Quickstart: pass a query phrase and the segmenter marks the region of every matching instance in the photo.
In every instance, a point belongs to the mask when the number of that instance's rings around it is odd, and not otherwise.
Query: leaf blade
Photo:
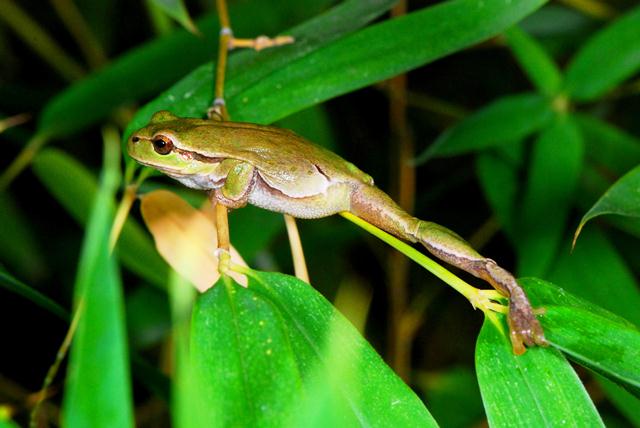
[[[524,93],[501,98],[485,106],[442,134],[435,142],[416,158],[416,163],[421,163],[433,156],[453,156],[485,149],[514,141],[518,141],[530,135],[542,127],[552,116],[551,106],[546,98],[538,94]]]
[[[482,396],[490,426],[553,426],[564,425],[577,427],[586,426],[605,426],[580,380],[566,360],[558,351],[538,347],[529,349],[526,353],[520,356],[515,356],[505,335],[490,320],[485,319],[476,347],[476,368]]]
[[[566,88],[571,98],[580,101],[587,101],[592,100],[602,95],[633,74],[640,68],[640,19],[640,7],[636,7],[593,36],[574,57],[566,72]]]

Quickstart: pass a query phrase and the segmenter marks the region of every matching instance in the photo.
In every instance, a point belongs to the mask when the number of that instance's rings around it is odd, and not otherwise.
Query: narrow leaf
[[[0,236],[0,260],[10,266],[17,275],[34,282],[46,275],[47,268],[41,246],[38,242],[33,228],[28,221],[29,216],[15,203],[10,193],[3,190],[0,194]]]
[[[229,75],[233,76],[227,84],[227,105],[234,120],[267,124],[323,101],[417,67],[493,36],[516,22],[543,4],[545,0],[525,0],[509,3],[499,0],[490,0],[479,3],[474,0],[453,0],[371,26],[320,48],[316,41],[311,52],[305,43],[296,43],[286,47],[291,56],[287,63],[285,54],[279,59],[277,68],[268,67],[270,74],[263,74],[261,66],[251,67],[251,73],[256,73],[260,78],[243,76],[230,66]],[[187,116],[201,116],[211,103],[211,64],[196,70],[160,97],[143,108],[129,125],[125,137],[135,129],[146,124],[153,112],[166,108],[177,114]],[[315,40],[317,34],[303,32],[301,27],[300,32],[286,32],[295,36],[297,40]],[[251,82],[250,87],[236,82],[236,78]],[[324,34],[334,26],[326,19]],[[354,20],[357,16],[339,16],[340,23],[346,18]]]
[[[109,253],[109,236],[114,214],[113,201],[118,184],[119,143],[117,135],[105,135],[105,163],[101,184],[93,202],[84,242],[75,286],[76,308],[81,311],[80,319],[71,349],[68,373],[63,403],[66,427],[133,427],[133,402],[131,389],[122,292],[115,256]]]
[[[520,210],[519,235],[517,244],[518,256],[518,273],[528,275],[544,275],[557,253],[565,232],[566,222],[574,191],[582,168],[583,144],[579,132],[569,116],[558,116],[552,125],[544,130],[534,145],[527,183]]]
[[[62,136],[80,131],[101,120],[117,108],[150,96],[165,88],[215,55],[218,46],[217,39],[219,28],[217,17],[210,17],[198,20],[197,25],[203,36],[197,37],[185,31],[176,31],[168,35],[128,51],[106,67],[73,85],[57,95],[46,105],[39,119],[38,133],[55,136]],[[298,7],[296,2],[288,7],[283,7],[283,0],[269,1],[264,0],[260,2],[234,2],[228,7],[233,19],[234,30],[239,34],[277,33],[284,28],[283,17],[289,17],[290,10],[296,12],[296,18],[312,16],[325,7],[327,1],[305,2],[305,8]],[[264,19],[272,10],[278,10],[273,19]],[[153,78],[149,78],[152,69]],[[206,80],[212,80],[209,74]]]
[[[88,220],[90,208],[98,187],[96,178],[80,163],[68,155],[56,149],[49,149],[42,152],[34,159],[33,168],[40,181],[48,190],[64,207],[79,224],[84,225]],[[164,287],[167,275],[167,268],[139,224],[130,218],[125,224],[117,246],[119,256],[127,267],[155,285]]]
[[[485,319],[476,347],[476,370],[489,425],[497,427],[558,426],[582,427],[587,426],[604,426],[596,409],[578,377],[561,353],[551,348],[532,348],[520,356],[514,356],[508,338],[490,320]]]
[[[562,80],[562,76],[560,71],[551,57],[547,54],[542,46],[531,36],[516,25],[505,32],[505,36],[508,44],[522,68],[539,92],[547,96],[556,95],[561,88]]]
[[[570,251],[569,241],[563,247],[553,269],[549,272],[549,279],[579,297],[585,299],[625,318],[640,327],[640,287],[632,272],[619,252],[598,227],[587,229],[574,249]]]
[[[585,153],[589,160],[605,169],[618,175],[622,175],[640,163],[640,139],[614,126],[589,115],[574,113],[572,116],[579,127],[585,142]]]
[[[516,204],[520,190],[520,186],[518,178],[523,156],[523,143],[501,146],[493,150],[480,153],[476,159],[476,171],[486,198],[490,205],[501,227],[514,244],[518,241],[516,230]]]
[[[180,24],[191,33],[198,34],[199,32],[192,20],[182,0],[151,0],[155,5],[161,9]]]
[[[640,68],[640,7],[635,7],[611,24],[595,34],[580,50],[575,56],[566,73],[566,83],[569,94],[573,99],[580,101],[588,101],[597,98],[637,72]]]
[[[433,156],[449,156],[482,150],[514,141],[519,141],[540,129],[553,116],[549,101],[541,95],[527,93],[504,97],[487,105],[442,134],[433,144],[417,157],[416,162],[420,163]]]
[[[225,86],[227,101],[234,94],[240,94],[252,85],[259,84],[271,74],[288,66],[295,61],[356,30],[382,14],[393,6],[395,0],[377,0],[369,2],[363,2],[359,0],[347,0],[327,12],[287,31],[286,34],[293,36],[297,41],[293,44],[258,52],[243,51],[229,57],[228,74],[229,78]],[[190,117],[201,117],[212,102],[214,66],[210,63],[196,69],[164,93],[140,109],[129,124],[124,134],[125,138],[134,130],[145,125],[154,113],[160,110],[169,110],[178,115]],[[242,110],[234,109],[231,113],[234,120],[242,120]],[[261,123],[270,123],[287,115],[280,115],[272,119],[265,119]],[[280,95],[288,85],[271,86],[278,89]],[[281,95],[292,100],[289,93]]]
[[[590,220],[598,216],[608,214],[612,214],[629,217],[640,217],[640,165],[630,171],[612,185],[589,210],[582,218],[578,227],[575,233],[574,242],[579,235],[584,225]]]
[[[69,320],[69,315],[68,311],[58,304],[38,291],[15,278],[11,275],[0,265],[0,286],[4,287],[10,291],[24,297],[39,306],[47,310],[61,319],[67,321]]]

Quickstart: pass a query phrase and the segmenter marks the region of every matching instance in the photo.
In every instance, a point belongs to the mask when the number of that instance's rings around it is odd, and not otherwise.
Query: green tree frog
[[[500,267],[492,260],[482,256],[457,234],[442,226],[413,217],[403,210],[386,194],[375,186],[372,178],[352,164],[333,153],[308,141],[289,130],[246,123],[226,122],[178,117],[167,111],[161,111],[154,114],[149,124],[132,134],[128,142],[128,152],[138,163],[158,169],[189,187],[209,191],[212,199],[230,208],[240,208],[248,203],[262,208],[291,215],[298,218],[318,218],[347,211],[404,240],[421,243],[432,254],[442,260],[488,282],[498,291],[509,298],[508,324],[514,352],[520,354],[525,351],[524,344],[528,346],[547,344],[541,327],[526,295],[511,273]]]

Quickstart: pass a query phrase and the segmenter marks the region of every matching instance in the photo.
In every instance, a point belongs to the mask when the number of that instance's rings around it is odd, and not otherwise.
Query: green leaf
[[[623,415],[627,417],[634,427],[640,427],[640,399],[635,397],[630,393],[613,382],[601,376],[595,376],[607,396],[615,406]]]
[[[118,137],[114,135],[105,135],[105,159],[102,180],[92,205],[75,284],[76,309],[82,312],[71,348],[67,380],[63,402],[66,427],[133,427],[133,402],[131,389],[121,283],[115,257],[109,250],[109,237],[115,209],[113,202],[119,181],[118,164],[120,159]]]
[[[151,0],[153,4],[162,10],[179,23],[191,33],[198,34],[199,32],[195,26],[182,0]]]
[[[576,295],[602,307],[627,319],[636,325],[640,325],[640,290],[632,272],[614,246],[598,228],[591,228],[585,232],[575,248],[571,252],[569,242],[564,246],[554,267],[549,274],[549,279]]]
[[[521,166],[523,155],[523,143],[500,146],[493,150],[480,153],[476,159],[476,171],[486,198],[490,205],[501,227],[512,242],[516,243],[518,239],[516,231],[516,204],[520,190],[519,179],[519,170]]]
[[[68,311],[58,304],[38,291],[15,278],[11,275],[0,265],[0,286],[4,287],[14,293],[20,295],[52,313],[61,319],[67,321],[69,320],[69,315]]]
[[[413,392],[398,378],[354,328],[320,295],[309,285],[292,277],[280,274],[250,271],[250,281],[247,289],[230,282],[221,281],[197,300],[192,321],[191,356],[201,397],[208,398],[199,406],[203,415],[202,424],[227,425],[242,418],[248,425],[285,426],[327,426],[331,423],[341,426],[436,426],[435,422]]]
[[[34,160],[33,165],[34,171],[42,183],[47,189],[64,207],[79,224],[84,225],[88,220],[91,204],[98,190],[98,186],[95,178],[84,166],[74,159],[61,151],[54,149],[49,149],[41,152]],[[138,223],[129,217],[124,226],[117,247],[119,257],[127,267],[153,284],[161,287],[165,286],[167,274],[167,267],[155,249],[149,238]]]
[[[416,163],[421,163],[434,156],[452,156],[482,150],[515,141],[521,140],[539,130],[552,116],[552,111],[550,103],[546,98],[538,94],[527,93],[504,97],[485,106],[442,134],[433,144],[417,157]]]
[[[572,116],[579,127],[585,142],[585,153],[590,161],[617,174],[622,175],[640,163],[640,139],[596,118],[584,114],[574,113]]]
[[[575,233],[575,237],[577,238],[584,225],[590,220],[600,215],[611,214],[630,217],[640,217],[640,164],[613,184],[600,198],[583,217]]]
[[[277,61],[256,63],[245,69],[247,74],[230,64],[227,88],[227,105],[233,120],[261,123],[271,123],[299,110],[420,66],[495,35],[539,7],[545,0],[524,0],[506,5],[503,0],[489,0],[480,4],[474,0],[453,0],[369,27],[324,46],[326,37],[336,38],[332,34],[336,18],[341,24],[337,27],[349,26],[349,21],[359,21],[359,15],[343,13],[333,16],[329,12],[311,23],[288,32],[302,42],[282,48]],[[166,108],[182,116],[201,116],[212,102],[211,64],[199,68],[140,111],[129,125],[125,137],[134,130],[146,124],[153,112]]]
[[[57,95],[45,106],[38,123],[38,133],[53,136],[62,136],[77,132],[94,124],[107,116],[115,109],[157,93],[215,55],[218,45],[217,38],[219,30],[216,16],[198,20],[198,27],[204,36],[197,37],[185,31],[177,31],[127,52],[106,67],[73,85]],[[312,16],[325,6],[326,1],[304,2],[308,7],[304,8],[302,14],[295,4],[288,8],[282,7],[282,1],[264,1],[258,2],[234,2],[229,8],[236,34],[274,33],[283,29],[282,16],[288,16],[290,9],[295,10],[296,16]],[[265,19],[273,10],[277,10],[276,19]]]
[[[640,67],[640,7],[635,7],[611,24],[595,34],[580,50],[575,56],[566,73],[566,84],[570,97],[578,101],[588,101],[597,98],[637,72]]]
[[[571,359],[595,371],[622,386],[640,398],[640,332],[636,326],[614,314],[571,295],[559,287],[535,278],[525,278],[520,281],[534,305],[544,307],[546,311],[540,320],[545,331],[545,336],[552,345],[563,352]]]
[[[350,0],[344,2],[325,13],[285,32],[296,38],[296,43],[260,52],[246,51],[230,56],[227,73],[228,77],[225,87],[227,104],[234,93],[239,94],[247,88],[260,83],[271,74],[288,66],[299,58],[303,58],[323,46],[361,27],[377,17],[393,6],[394,0],[378,0],[371,2],[364,2],[357,0]],[[124,135],[126,139],[134,130],[146,125],[153,114],[157,111],[167,109],[178,115],[190,117],[201,117],[211,104],[213,91],[213,64],[209,63],[196,69],[160,96],[140,109],[128,125]],[[278,89],[277,93],[289,102],[293,101],[292,94],[282,92],[288,85],[271,86]],[[234,120],[244,120],[242,111],[235,109],[230,111]],[[260,123],[269,123],[285,117],[285,114],[270,119],[266,117]],[[263,115],[270,115],[265,110]],[[270,96],[274,96],[273,90]]]
[[[26,215],[14,201],[10,193],[3,190],[0,194],[0,236],[0,260],[12,267],[15,272],[25,279],[36,282],[45,275],[48,267],[45,262],[41,247],[36,238],[34,229],[29,223]]]
[[[490,320],[485,319],[476,347],[476,370],[489,425],[497,427],[523,426],[538,427],[566,426],[581,427],[605,426],[600,417],[579,378],[561,353],[553,349],[536,347],[519,356],[514,355],[510,344],[503,331],[499,330]]]
[[[504,33],[508,44],[522,68],[539,92],[548,96],[557,95],[562,85],[562,76],[560,71],[551,57],[547,54],[542,46],[532,37],[515,25]]]
[[[574,192],[582,169],[583,155],[583,142],[577,128],[569,116],[557,116],[553,124],[541,133],[533,148],[526,186],[520,210],[517,245],[518,255],[518,273],[528,275],[543,275],[555,258],[565,232],[566,223]]]
[[[464,428],[476,425],[485,419],[485,415],[475,373],[470,367],[456,366],[445,371],[432,373],[419,373],[415,378],[415,382],[424,392],[423,396],[430,411],[441,426],[449,428]]]

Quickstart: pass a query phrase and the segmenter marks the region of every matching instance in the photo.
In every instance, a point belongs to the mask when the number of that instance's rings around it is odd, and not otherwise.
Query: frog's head
[[[211,166],[211,162],[204,162],[195,150],[189,140],[192,134],[191,130],[203,121],[196,119],[189,119],[181,118],[168,111],[159,111],[153,115],[148,125],[134,132],[129,138],[127,147],[129,155],[140,163],[157,169],[172,176],[206,175]]]

